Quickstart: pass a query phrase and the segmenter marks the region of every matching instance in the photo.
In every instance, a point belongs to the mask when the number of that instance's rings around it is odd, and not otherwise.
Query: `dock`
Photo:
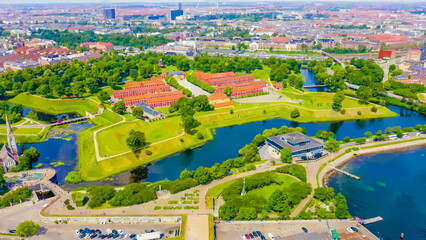
[[[376,217],[364,220],[362,224],[365,225],[377,222],[383,221],[383,218],[379,216],[377,217]]]
[[[360,177],[357,176],[343,170],[333,167],[332,167],[333,169],[344,174],[357,180],[360,180]]]
[[[306,86],[303,86],[303,88],[306,88],[304,89],[309,88],[315,88],[322,87],[326,87],[326,85],[310,85]]]

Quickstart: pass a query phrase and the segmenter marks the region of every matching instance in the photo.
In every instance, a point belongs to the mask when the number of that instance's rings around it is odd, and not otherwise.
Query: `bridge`
[[[326,87],[326,85],[311,85],[307,86],[303,86],[303,88],[306,88],[304,89],[309,88],[315,88],[322,87]]]
[[[360,180],[360,177],[357,176],[343,170],[333,167],[332,168],[332,169],[344,174],[357,180]]]
[[[345,67],[346,66],[344,62],[341,61],[341,60],[334,56],[329,53],[322,51],[321,50],[321,54],[327,57],[330,57],[332,59],[337,63],[343,67]]]
[[[355,91],[359,89],[360,86],[358,85],[352,84],[348,82],[345,82],[345,85],[349,88],[347,89],[354,90]]]
[[[362,224],[365,225],[381,221],[383,221],[383,218],[379,216],[377,217],[376,217],[368,219],[362,221]]]
[[[84,121],[89,119],[89,117],[87,116],[83,117],[81,117],[67,120],[54,123],[47,125],[48,126],[52,126],[50,127],[56,126],[63,125],[76,122]]]

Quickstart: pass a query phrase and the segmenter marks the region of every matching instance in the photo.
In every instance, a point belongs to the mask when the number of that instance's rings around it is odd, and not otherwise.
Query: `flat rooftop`
[[[274,143],[282,148],[288,148],[295,152],[306,149],[317,147],[323,145],[322,143],[303,134],[298,132],[294,132],[290,133],[274,136],[268,138],[268,140],[274,142]],[[286,139],[288,141],[286,141],[282,139]]]

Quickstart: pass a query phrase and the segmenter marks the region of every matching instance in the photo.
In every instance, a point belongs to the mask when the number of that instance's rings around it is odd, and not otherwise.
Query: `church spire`
[[[8,116],[6,114],[6,125],[7,131],[8,145],[10,149],[11,149],[13,153],[18,153],[18,151],[15,137],[14,137],[12,129],[9,122]]]

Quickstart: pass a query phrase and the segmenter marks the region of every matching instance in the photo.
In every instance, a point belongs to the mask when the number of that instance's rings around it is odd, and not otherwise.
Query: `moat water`
[[[426,212],[426,147],[409,150],[384,153],[359,157],[343,165],[341,168],[360,177],[360,181],[353,179],[341,174],[336,174],[331,177],[329,183],[329,187],[333,187],[336,193],[341,191],[346,197],[351,215],[366,218],[381,216],[385,220],[367,226],[368,229],[377,236],[385,240],[399,239],[400,234],[404,232],[404,239],[411,240],[415,240],[426,239],[426,224],[425,226]]]

